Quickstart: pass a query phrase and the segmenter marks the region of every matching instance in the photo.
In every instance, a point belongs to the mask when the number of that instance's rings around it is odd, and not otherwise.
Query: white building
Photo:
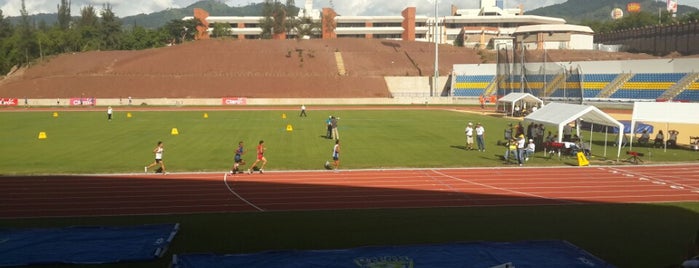
[[[453,6],[451,14],[437,18],[422,15],[418,16],[414,7],[407,7],[400,15],[390,16],[339,16],[331,8],[324,8],[320,11],[313,9],[312,0],[306,0],[304,7],[299,14],[320,23],[322,27],[313,38],[369,38],[432,42],[438,42],[444,44],[452,44],[460,37],[466,47],[495,48],[495,43],[504,43],[511,46],[515,37],[519,36],[514,42],[528,46],[537,44],[536,49],[592,49],[592,30],[588,27],[566,24],[565,19],[524,14],[522,7],[511,9],[504,9],[504,0],[481,0],[479,9],[459,9]],[[240,39],[259,39],[262,32],[258,22],[264,17],[256,16],[237,17],[223,16],[211,16],[205,11],[197,9],[194,17],[184,17],[185,21],[197,17],[207,25],[214,23],[222,23],[230,25],[230,35]],[[279,39],[296,38],[294,31],[273,37]],[[200,38],[208,38],[207,33],[211,31],[211,27],[200,32]],[[542,37],[533,41],[532,36]]]

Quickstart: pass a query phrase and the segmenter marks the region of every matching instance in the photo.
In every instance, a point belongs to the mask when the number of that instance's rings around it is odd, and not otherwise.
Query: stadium
[[[13,71],[0,81],[0,149],[0,228],[0,266],[37,266],[77,263],[92,267],[368,267],[391,264],[397,267],[589,267],[665,267],[682,262],[697,230],[699,193],[696,144],[699,131],[693,110],[699,99],[698,59],[691,56],[654,56],[646,54],[547,48],[547,41],[530,39],[537,29],[527,28],[519,37],[514,30],[511,42],[486,49],[438,44],[438,62],[433,41],[392,38],[354,38],[270,40],[210,39],[139,51],[97,51],[62,54]],[[595,108],[566,118],[591,147],[586,166],[576,154],[549,154],[539,148],[523,166],[503,163],[503,131],[511,125],[537,123],[537,111],[515,117],[510,107],[531,105],[528,98],[503,103],[512,94],[524,94],[543,103],[541,110],[561,104]],[[679,130],[675,146],[640,144],[634,128],[630,144],[614,144],[625,136],[582,123],[616,125],[620,120],[642,121],[656,131]],[[241,140],[246,145],[245,162],[253,163],[259,140],[264,140],[268,162],[264,174],[230,174],[234,153]],[[339,173],[326,170],[334,142],[326,137],[326,119],[336,117],[342,147]],[[486,127],[484,151],[468,150],[464,130],[468,123]],[[143,167],[153,161],[153,146],[163,141],[168,174],[143,173]],[[656,104],[672,107],[640,114],[635,108],[654,109]],[[93,255],[85,250],[106,246],[107,253]],[[40,246],[16,245],[21,238]],[[299,116],[301,105],[307,107],[308,117]],[[127,251],[145,244],[139,255]],[[107,107],[114,108],[114,117],[107,119]],[[131,231],[134,237],[150,237],[126,241]],[[46,241],[48,234],[65,235]],[[547,131],[559,126],[546,123]],[[449,259],[437,252],[449,252]]]

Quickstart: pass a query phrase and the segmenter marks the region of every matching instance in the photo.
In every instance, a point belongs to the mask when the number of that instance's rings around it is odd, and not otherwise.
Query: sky
[[[314,8],[318,9],[333,6],[337,13],[344,16],[359,15],[400,15],[401,11],[410,5],[416,7],[418,15],[434,16],[434,0],[400,0],[396,1],[376,0],[314,0]],[[199,0],[147,0],[143,1],[127,0],[71,0],[71,14],[79,14],[81,8],[91,4],[98,12],[106,2],[112,6],[112,10],[119,17],[125,17],[142,13],[147,14],[164,10],[170,8],[179,8],[191,5]],[[56,13],[60,0],[25,0],[25,5],[29,14],[48,13]],[[438,12],[440,16],[449,14],[452,4],[462,9],[469,8],[478,8],[480,1],[476,0],[438,0]],[[523,4],[525,10],[531,10],[541,7],[565,2],[567,0],[505,0],[506,8],[516,8],[519,4]],[[20,16],[21,0],[0,0],[0,9],[5,17]],[[243,6],[253,3],[264,2],[260,0],[219,0],[230,6]],[[699,0],[678,0],[679,4],[693,6],[699,8]],[[297,6],[303,7],[305,0],[293,0]],[[286,0],[280,0],[283,4]]]

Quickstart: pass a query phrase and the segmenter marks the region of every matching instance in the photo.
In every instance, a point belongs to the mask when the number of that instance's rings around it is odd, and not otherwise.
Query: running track
[[[57,176],[0,177],[0,218],[72,217],[86,216],[175,214],[235,212],[326,210],[375,208],[409,208],[542,205],[573,205],[597,203],[653,203],[658,202],[699,201],[699,164],[643,166],[558,167],[554,168],[497,168],[354,170],[336,173],[329,171],[268,172],[264,174],[239,174],[232,176],[219,173],[155,175],[147,174]]]

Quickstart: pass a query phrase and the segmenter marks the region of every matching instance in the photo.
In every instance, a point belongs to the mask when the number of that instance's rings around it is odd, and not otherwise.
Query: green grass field
[[[502,166],[503,147],[496,144],[509,120],[453,111],[363,110],[309,111],[309,118],[299,118],[296,110],[280,111],[207,111],[208,118],[204,118],[204,112],[184,111],[132,111],[133,118],[126,118],[126,111],[117,110],[113,121],[107,122],[105,113],[75,110],[60,112],[56,119],[51,112],[0,112],[0,175],[18,174],[127,173],[142,172],[143,166],[153,161],[152,150],[160,139],[165,143],[165,159],[169,172],[220,172],[229,170],[237,142],[243,140],[248,147],[247,161],[254,160],[254,147],[261,138],[267,142],[268,171],[318,169],[330,158],[333,142],[325,138],[325,119],[330,115],[339,116],[343,168],[451,167]],[[35,227],[85,225],[124,225],[152,223],[179,222],[182,227],[166,257],[154,263],[135,263],[97,266],[102,267],[167,267],[171,254],[210,252],[225,254],[282,249],[325,249],[377,245],[411,244],[482,240],[507,241],[538,239],[564,239],[619,267],[665,267],[682,259],[699,223],[699,203],[673,203],[669,204],[611,204],[564,206],[539,206],[287,212],[76,218],[26,219],[2,219],[0,227]],[[465,124],[470,121],[483,123],[486,129],[487,149],[486,153],[463,150]],[[649,162],[697,161],[697,153],[688,150],[643,148],[639,151],[650,153]],[[538,166],[576,165],[575,158],[546,160],[540,153],[526,164]],[[593,164],[605,163],[602,144],[594,143],[593,148]],[[603,142],[604,134],[594,133],[594,141]],[[37,139],[42,130],[47,134],[46,140]],[[607,155],[612,156],[616,150],[608,146]],[[177,128],[179,135],[171,135],[172,128]],[[294,131],[285,131],[289,123]]]
[[[398,110],[388,111],[309,111],[309,117],[299,118],[296,111],[213,111],[203,112],[181,111],[133,111],[128,119],[125,111],[117,111],[114,121],[107,121],[105,112],[76,111],[61,112],[54,118],[51,112],[0,112],[0,147],[3,153],[0,157],[0,174],[129,173],[142,171],[143,166],[153,161],[152,150],[158,141],[165,142],[165,162],[170,172],[226,171],[230,166],[238,141],[244,141],[248,151],[245,159],[254,161],[254,149],[259,140],[264,140],[267,148],[268,170],[298,170],[321,169],[324,162],[330,158],[334,141],[325,139],[325,119],[331,114],[340,117],[339,129],[342,146],[342,168],[449,167],[500,166],[504,148],[497,145],[507,124],[513,122],[505,119],[460,112],[435,110],[431,111]],[[467,122],[482,122],[486,129],[486,152],[465,151],[463,130]],[[696,152],[680,149],[664,151],[660,149],[638,148],[656,162],[673,161],[697,161]],[[545,160],[540,152],[528,165],[576,165],[576,158]],[[605,150],[603,134],[595,133],[593,148],[594,160],[602,160]],[[616,148],[610,146],[605,148],[608,158],[616,160]],[[46,133],[47,139],[38,139],[40,131]],[[177,129],[179,135],[171,135],[173,127]],[[287,125],[291,125],[294,131],[286,131]],[[582,136],[587,139],[590,132],[583,132]]]

